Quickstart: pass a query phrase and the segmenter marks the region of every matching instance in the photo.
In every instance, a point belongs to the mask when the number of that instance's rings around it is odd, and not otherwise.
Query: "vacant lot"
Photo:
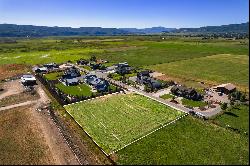
[[[0,164],[52,164],[55,162],[44,139],[41,135],[41,129],[37,126],[36,122],[31,119],[31,115],[29,112],[28,107],[21,107],[23,108],[18,108],[11,110],[0,111],[0,116],[1,117],[0,122]]]
[[[182,115],[183,113],[172,109],[168,107],[157,102],[147,98],[136,94],[128,94],[126,95],[115,95],[110,97],[106,97],[89,101],[71,105],[65,107],[66,109],[83,128],[87,132],[88,132],[93,139],[108,153],[112,152],[112,151],[122,147],[127,144],[151,131],[151,130],[160,126]]]
[[[206,164],[220,164],[224,165],[233,164],[249,164],[249,159],[248,138],[225,129],[202,121],[191,117],[185,117],[173,124],[166,127],[135,143],[118,152],[116,157],[118,158],[118,164],[141,164],[139,165],[148,164],[192,164]]]
[[[58,88],[66,94],[72,95],[75,96],[91,96],[92,92],[91,93],[91,88],[87,85],[86,84],[82,84],[75,86],[66,86],[62,83],[58,83],[60,84],[56,84],[57,89]]]
[[[186,80],[202,81],[206,83],[217,84],[230,82],[237,85],[243,89],[246,88],[248,89],[249,79],[249,56],[245,55],[232,55],[217,55],[205,57],[186,60],[179,61],[175,62],[156,65],[151,66],[150,68],[157,71],[162,72],[171,77],[175,77]]]
[[[245,132],[249,133],[249,106],[243,105],[239,105],[227,110],[221,115],[217,116],[213,121],[215,121],[213,122],[223,127],[225,127],[228,125],[233,128],[240,130],[241,132]]]
[[[8,64],[4,65],[0,65],[0,80],[7,79],[5,78],[10,78],[16,76],[17,76],[26,72],[29,70],[29,66],[22,64]]]

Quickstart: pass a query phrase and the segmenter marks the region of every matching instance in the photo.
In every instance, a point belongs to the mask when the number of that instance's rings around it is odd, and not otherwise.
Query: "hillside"
[[[129,34],[126,31],[114,28],[110,28],[92,27],[82,27],[78,28],[64,27],[54,27],[40,26],[26,25],[6,24],[0,24],[0,37],[24,37],[29,36],[33,37],[54,36],[75,36],[79,35],[84,36],[98,36],[103,35],[101,36],[110,35],[118,35]]]
[[[249,22],[246,23],[236,24],[223,25],[219,26],[208,26],[197,28],[181,28],[174,31],[174,32],[181,33],[186,32],[190,32],[195,33],[193,32],[204,33],[248,33],[249,29]]]

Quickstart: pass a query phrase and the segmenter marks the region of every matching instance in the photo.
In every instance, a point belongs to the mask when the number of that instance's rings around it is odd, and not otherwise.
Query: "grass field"
[[[0,165],[32,165],[51,164],[54,162],[50,152],[46,143],[41,134],[36,122],[32,118],[28,110],[28,107],[21,107],[9,110],[1,111],[0,114],[1,117],[0,122],[1,127],[0,128]]]
[[[202,107],[207,105],[205,102],[201,101],[196,101],[188,99],[183,98],[182,100],[181,100],[183,105],[187,106],[196,107]]]
[[[173,95],[169,94],[165,94],[161,96],[160,97],[160,98],[165,99],[171,99],[175,96]]]
[[[202,81],[206,83],[217,84],[230,82],[237,85],[243,89],[245,88],[250,89],[248,88],[249,80],[249,56],[245,55],[215,55],[211,56],[186,60],[179,61],[175,62],[156,65],[151,66],[150,68],[157,71],[162,72],[172,77],[177,77],[177,78],[193,80],[198,81]]]
[[[52,72],[54,73],[49,73],[44,75],[44,77],[48,80],[56,80],[60,78],[63,74],[63,72]]]
[[[91,89],[88,85],[84,84],[80,84],[76,86],[66,86],[62,83],[57,83],[59,84],[56,84],[57,89],[58,88],[66,94],[69,94],[75,96],[91,96],[91,93],[92,95]]]
[[[231,165],[235,164],[239,165],[244,164],[249,164],[249,159],[248,138],[225,129],[202,121],[198,119],[194,119],[191,117],[186,117],[181,119],[174,124],[168,126],[131,145],[120,151],[116,154],[118,164],[122,164],[129,165],[134,164],[145,165],[149,164],[153,165],[156,164],[160,165],[161,164],[165,165],[169,164],[174,165],[184,164],[207,165],[215,165],[219,164],[226,165]]]
[[[242,132],[246,132],[249,133],[249,106],[244,105],[240,105],[230,109],[226,110],[223,114],[218,116],[213,119],[214,123],[215,123],[223,127],[227,127],[225,126],[228,125],[233,128],[238,129]]]
[[[106,153],[109,153],[116,149],[120,148],[138,138],[142,136],[161,125],[173,120],[179,116],[183,115],[183,113],[172,109],[168,107],[157,102],[147,98],[136,94],[131,94],[123,95],[119,95],[111,96],[71,105],[65,106],[66,109],[73,117],[94,140],[103,148]]]

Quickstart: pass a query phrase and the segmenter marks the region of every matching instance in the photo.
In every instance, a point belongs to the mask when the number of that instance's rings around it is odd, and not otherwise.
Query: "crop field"
[[[145,138],[117,152],[115,157],[118,164],[132,165],[150,165],[161,165],[161,164],[165,165],[169,164],[174,165],[179,165],[183,164],[192,165],[235,165],[247,165],[249,162],[249,157],[248,140],[247,136],[243,136],[234,132],[230,131],[218,126],[188,116],[179,120],[176,123],[169,125],[162,129],[157,131]]]
[[[65,106],[66,109],[73,117],[82,127],[99,145],[106,153],[109,153],[120,148],[136,139],[141,137],[148,133],[154,129],[166,123],[175,119],[183,114],[183,113],[161,104],[157,102],[137,94],[118,94],[120,95],[107,96],[102,98]]]
[[[202,81],[206,83],[214,84],[225,83],[230,82],[237,85],[243,89],[249,89],[248,84],[249,86],[249,56],[245,55],[234,55],[224,54],[222,55],[217,55],[205,57],[179,61],[175,62],[167,63],[156,65],[151,66],[150,68],[157,71],[162,72],[172,77],[174,77],[198,81]]]
[[[75,96],[91,96],[92,92],[91,93],[91,88],[86,84],[82,84],[74,86],[66,86],[62,83],[57,83],[59,84],[56,84],[57,89],[58,88],[66,94],[72,95]]]

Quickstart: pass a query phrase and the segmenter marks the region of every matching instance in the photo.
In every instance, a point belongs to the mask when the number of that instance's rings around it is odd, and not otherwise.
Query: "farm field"
[[[224,54],[220,55],[216,55],[205,57],[179,61],[175,62],[161,64],[155,65],[149,67],[150,69],[165,73],[171,77],[176,77],[185,80],[202,81],[206,83],[213,84],[217,84],[230,82],[236,85],[242,89],[249,89],[248,85],[249,83],[249,56],[245,55],[235,55]]]
[[[240,105],[238,106],[233,107],[235,108],[230,108],[226,110],[223,114],[218,116],[213,119],[213,122],[223,127],[225,127],[228,125],[233,128],[240,130],[241,132],[245,132],[249,133],[249,106],[244,105]]]
[[[148,165],[161,164],[165,165],[168,164],[175,165],[184,164],[207,165],[220,164],[224,165],[241,164],[249,164],[249,158],[248,139],[247,137],[206,122],[188,116],[181,119],[175,123],[170,125],[127,147],[117,152],[115,157],[118,164],[131,164]]]
[[[118,95],[110,96],[97,99],[93,100],[65,106],[66,109],[73,117],[82,127],[99,145],[107,154],[115,150],[120,148],[138,138],[148,133],[154,129],[170,121],[171,121],[184,114],[184,113],[178,111],[161,104],[157,102],[137,94],[120,94]]]
[[[59,84],[54,85],[66,94],[72,95],[75,96],[91,96],[92,92],[91,93],[91,89],[88,85],[84,84],[80,84],[75,86],[66,86],[62,83],[57,83]]]

